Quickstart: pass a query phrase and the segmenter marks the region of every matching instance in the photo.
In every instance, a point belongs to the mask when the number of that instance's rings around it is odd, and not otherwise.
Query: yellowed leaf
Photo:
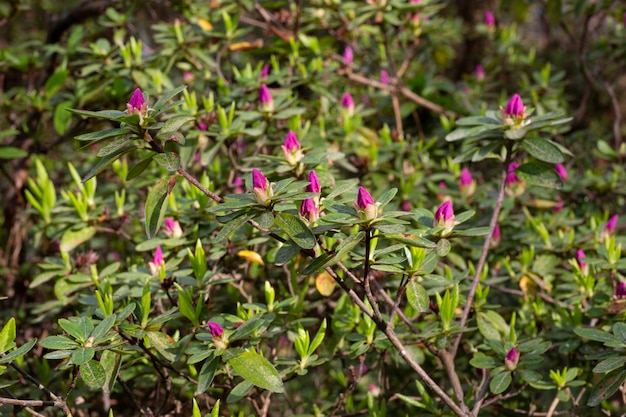
[[[238,256],[247,260],[253,263],[259,264],[260,265],[264,265],[264,262],[261,256],[257,253],[253,251],[247,250],[242,250],[237,253]]]
[[[315,281],[316,288],[321,295],[327,297],[331,295],[336,285],[336,282],[328,272],[322,272],[316,276]]]
[[[213,26],[212,25],[208,20],[201,18],[199,18],[196,23],[197,23],[199,27],[205,31],[209,31],[213,30]]]
[[[234,43],[229,46],[229,49],[232,51],[244,50],[255,49],[261,48],[263,46],[263,42],[261,39],[257,39],[257,40],[251,43],[246,41],[242,42]]]

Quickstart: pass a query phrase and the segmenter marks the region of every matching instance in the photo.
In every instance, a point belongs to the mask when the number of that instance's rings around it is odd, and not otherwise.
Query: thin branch
[[[39,389],[43,391],[49,395],[52,399],[56,406],[62,409],[65,415],[71,415],[71,412],[65,401],[60,397],[55,394],[47,388],[40,382],[31,375],[23,370],[12,362],[11,361],[10,366],[33,384]]]
[[[622,117],[620,109],[620,104],[612,85],[608,81],[603,81],[604,87],[610,97],[614,113],[613,130],[614,137],[615,141],[615,150],[618,151],[621,145],[622,139],[621,135],[620,128]]]
[[[546,417],[551,417],[553,416],[560,401],[557,394],[555,397],[551,404],[547,413]]]
[[[187,172],[182,167],[178,169],[178,173],[182,176],[203,193],[215,201],[219,203],[223,202],[222,198],[216,194],[212,192],[202,185],[197,179]]]

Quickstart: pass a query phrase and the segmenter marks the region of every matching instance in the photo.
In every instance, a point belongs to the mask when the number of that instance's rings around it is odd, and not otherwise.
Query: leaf
[[[280,247],[276,253],[274,261],[275,265],[280,266],[284,265],[288,262],[300,252],[300,247],[298,246],[290,240],[289,240]]]
[[[91,333],[89,337],[93,337],[93,344],[96,345],[103,342],[106,338],[104,337],[113,326],[116,320],[116,314],[111,314],[102,320],[95,328]]]
[[[591,407],[599,405],[602,401],[607,399],[614,393],[616,392],[626,379],[626,369],[617,369],[603,376],[592,389],[587,405]]]
[[[391,188],[383,193],[377,200],[378,204],[379,202],[381,206],[384,206],[390,202],[397,193],[398,189],[396,188]]]
[[[242,211],[242,215],[234,218],[224,225],[222,229],[215,238],[215,241],[218,242],[223,240],[227,238],[230,234],[234,232],[244,225],[245,223],[256,215],[253,211],[253,213]]]
[[[195,117],[189,116],[181,116],[179,117],[175,117],[171,119],[167,120],[157,135],[157,138],[165,140],[168,140],[171,134],[178,131],[183,125],[187,123],[195,120]]]
[[[446,135],[445,140],[449,142],[456,141],[470,137],[477,136],[488,131],[494,131],[494,133],[498,130],[493,128],[496,126],[490,125],[480,125],[474,127],[457,129]]]
[[[157,183],[150,191],[147,198],[145,208],[145,225],[147,237],[151,238],[156,234],[160,227],[164,217],[167,207],[167,198],[169,194],[169,182],[172,177],[166,176],[158,181]]]
[[[295,244],[304,249],[310,249],[314,248],[317,242],[314,234],[302,220],[298,216],[287,213],[278,213],[275,218],[275,225],[284,231],[291,239]]]
[[[408,283],[406,290],[406,294],[407,300],[411,307],[420,313],[428,311],[429,307],[429,298],[427,293],[423,286],[414,279]]]
[[[91,360],[84,364],[79,367],[80,376],[89,388],[93,390],[102,389],[106,382],[106,373],[103,367],[100,363],[95,360]]]
[[[519,178],[529,184],[549,188],[559,189],[562,187],[562,183],[553,166],[542,162],[529,162],[518,167],[515,171]]]
[[[522,148],[526,150],[530,155],[541,161],[555,164],[564,162],[565,159],[563,155],[557,147],[548,141],[540,137],[529,137],[522,142]]]
[[[76,231],[71,229],[67,230],[61,237],[60,247],[61,251],[65,252],[69,252],[78,246],[87,241],[91,239],[96,233],[96,229],[90,225],[86,227]]]
[[[478,227],[467,229],[454,229],[453,234],[453,236],[481,236],[489,234],[491,231],[491,227],[489,226],[481,226],[483,227]]]
[[[341,243],[336,249],[336,253],[332,256],[323,255],[317,258],[307,265],[301,273],[303,275],[309,275],[321,269],[339,262],[343,257],[363,240],[365,236],[365,232],[362,231],[350,236]]]
[[[169,172],[174,172],[178,170],[180,166],[180,158],[179,154],[172,152],[162,153],[158,154],[153,158],[158,164]]]
[[[510,385],[512,381],[512,377],[510,372],[503,372],[493,377],[489,385],[490,389],[493,394],[499,394],[505,391]]]
[[[68,337],[64,336],[58,336],[49,336],[47,337],[39,343],[41,347],[48,349],[54,350],[65,349],[74,349],[80,346],[76,342]]]
[[[481,352],[477,352],[474,357],[469,361],[470,365],[476,368],[483,369],[492,369],[502,365],[502,361],[492,356],[488,356]]]
[[[76,140],[83,141],[99,140],[117,136],[121,136],[130,133],[129,129],[121,128],[112,129],[94,132],[83,134],[75,137]]]
[[[100,359],[100,363],[105,371],[105,382],[103,386],[103,390],[106,394],[112,392],[114,386],[121,367],[122,360],[121,359],[122,357],[120,353],[115,352],[111,350],[103,351]]]
[[[137,177],[149,166],[154,156],[153,154],[134,165],[128,172],[126,179],[126,181],[129,181]]]
[[[284,392],[284,388],[282,380],[277,371],[267,359],[253,351],[246,351],[229,360],[228,363],[233,369],[238,374],[248,382],[254,385],[267,390],[278,393]]]
[[[195,396],[204,393],[210,386],[212,382],[219,363],[219,357],[214,357],[210,360],[205,362],[202,367],[198,375],[198,385],[196,389]]]
[[[82,182],[86,182],[87,181],[102,171],[123,155],[137,148],[137,145],[129,145],[103,158],[83,177]]]
[[[11,146],[0,146],[0,159],[10,159],[23,158],[27,156],[28,156],[28,152],[25,151],[19,148]]]
[[[576,327],[572,330],[580,337],[588,339],[605,343],[614,342],[620,342],[620,340],[610,333],[596,329]]]
[[[238,401],[246,397],[254,385],[250,383],[246,379],[235,386],[229,393],[227,397],[227,403],[233,403]]]
[[[66,133],[68,129],[71,124],[72,116],[68,110],[74,102],[71,101],[66,101],[58,104],[55,108],[53,118],[53,122],[55,130],[58,135],[62,135]]]
[[[316,276],[315,281],[315,285],[317,290],[322,296],[326,297],[331,296],[336,285],[335,281],[329,273],[324,271]]]
[[[154,111],[158,113],[167,102],[172,98],[177,95],[181,92],[186,89],[186,86],[180,86],[166,93],[159,98],[152,107],[153,107]]]
[[[79,325],[79,324],[63,318],[58,320],[58,323],[63,330],[75,339],[80,342],[85,342],[88,337],[88,333],[86,333],[85,329]]]
[[[88,117],[98,118],[103,119],[112,120],[116,120],[127,115],[125,114],[127,113],[117,110],[90,111],[75,109],[67,109],[72,113]]]
[[[0,333],[0,354],[5,352],[10,349],[14,345],[14,341],[16,336],[16,325],[15,320],[12,316],[5,325]]]
[[[125,137],[120,137],[118,139],[108,143],[99,148],[96,154],[97,157],[105,157],[116,152],[121,149],[128,146],[132,143],[133,139]]]
[[[623,356],[608,358],[600,362],[591,370],[595,373],[604,373],[612,371],[622,366],[626,361],[626,357]]]
[[[326,200],[329,201],[333,200],[336,197],[356,187],[359,183],[358,179],[349,179],[351,180],[338,181],[333,188],[332,192],[326,197]]]
[[[437,244],[433,242],[423,238],[416,236],[407,237],[403,235],[400,234],[396,235],[390,235],[386,236],[387,238],[406,244],[410,246],[424,248],[429,248],[433,249],[437,247]]]
[[[176,351],[176,343],[169,336],[165,334],[160,332],[148,331],[146,334],[152,345],[165,359],[171,362],[176,362],[178,355]]]
[[[0,359],[0,364],[4,364],[9,363],[18,358],[24,355],[30,351],[34,346],[38,340],[35,338],[29,341],[18,348],[12,351],[5,356]]]
[[[69,74],[69,70],[65,69],[57,69],[48,79],[45,84],[44,88],[47,96],[49,98],[55,94],[64,84]]]
[[[90,361],[94,357],[95,351],[93,347],[83,347],[73,351],[71,357],[72,362],[76,365],[82,365]]]
[[[498,127],[502,127],[503,125],[501,121],[499,120],[484,116],[471,116],[469,117],[465,117],[458,120],[455,123],[456,126],[471,126],[490,125]]]

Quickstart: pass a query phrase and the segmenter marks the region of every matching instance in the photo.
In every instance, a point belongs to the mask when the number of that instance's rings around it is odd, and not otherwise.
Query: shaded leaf
[[[317,242],[313,233],[303,221],[298,216],[287,213],[279,213],[274,219],[276,226],[283,230],[291,239],[295,243],[300,247],[304,249],[310,249],[314,248]]]
[[[150,191],[147,198],[145,206],[145,227],[148,238],[152,238],[156,234],[160,227],[164,217],[167,206],[167,198],[169,194],[168,185],[171,177],[167,176],[159,180],[155,186]]]
[[[429,307],[429,298],[427,293],[423,286],[414,279],[408,283],[406,290],[406,294],[407,300],[413,309],[419,312],[424,312],[428,311]]]
[[[515,171],[519,178],[526,182],[528,184],[549,188],[559,189],[562,187],[562,183],[553,166],[542,162],[529,162],[518,167]]]
[[[232,367],[234,371],[250,383],[261,388],[275,392],[280,393],[284,392],[284,388],[282,380],[277,371],[267,359],[253,351],[246,351],[228,360],[228,364]]]
[[[522,148],[526,150],[530,155],[541,161],[555,164],[564,162],[565,158],[558,148],[547,140],[540,137],[529,137],[522,142]]]

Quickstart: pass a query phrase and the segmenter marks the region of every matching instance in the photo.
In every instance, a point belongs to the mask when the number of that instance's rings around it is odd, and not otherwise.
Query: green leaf
[[[594,407],[598,405],[603,401],[607,399],[616,392],[626,379],[626,369],[617,369],[602,377],[595,385],[592,389],[587,405],[591,407]]]
[[[63,330],[79,342],[85,342],[89,335],[85,329],[86,328],[78,323],[63,318],[58,320],[58,323]]]
[[[397,193],[398,189],[396,188],[391,188],[383,193],[376,201],[382,206],[384,206],[390,202]]]
[[[282,380],[277,371],[267,359],[253,351],[246,351],[228,360],[228,364],[232,367],[234,371],[248,382],[254,385],[267,390],[278,393],[284,392],[284,388]]]
[[[455,123],[456,126],[473,126],[488,125],[492,125],[491,128],[496,127],[502,127],[504,126],[500,120],[484,116],[472,116],[468,117],[465,117],[458,120]]]
[[[56,350],[63,349],[74,349],[80,346],[76,342],[68,337],[64,336],[58,336],[49,336],[47,337],[39,343],[41,347],[48,349]]]
[[[308,227],[299,217],[299,216],[287,213],[278,213],[274,219],[276,226],[283,230],[291,239],[295,243],[300,247],[304,249],[310,249],[314,248],[317,242],[314,234]]]
[[[53,118],[53,122],[55,130],[58,135],[62,135],[66,133],[69,128],[71,124],[72,116],[70,112],[68,111],[71,106],[74,103],[70,101],[66,101],[58,104],[55,108]]]
[[[150,342],[155,349],[167,360],[171,362],[175,362],[177,360],[178,354],[176,350],[176,343],[170,338],[165,334],[160,332],[148,331],[147,336]]]
[[[323,255],[315,259],[301,271],[301,275],[308,275],[312,274],[320,269],[333,265],[341,260],[344,256],[361,242],[365,236],[365,232],[362,231],[350,236],[346,239],[337,247],[334,255],[332,256]]]
[[[526,182],[528,184],[542,187],[558,189],[562,188],[562,183],[553,166],[542,162],[529,162],[518,167],[515,171],[519,178]]]
[[[105,157],[114,153],[122,149],[131,145],[133,140],[132,138],[125,137],[121,137],[116,140],[110,142],[104,145],[99,148],[96,154],[97,157]]]
[[[148,195],[145,206],[145,225],[147,237],[151,238],[156,234],[160,227],[164,217],[167,207],[168,196],[170,192],[170,180],[175,177],[166,176],[158,181],[156,185],[151,189]]]
[[[158,154],[153,158],[158,164],[169,172],[174,172],[178,170],[180,166],[180,158],[179,154],[172,152],[162,153]]]
[[[121,358],[122,358],[121,354],[110,350],[106,350],[101,353],[100,363],[105,371],[105,382],[103,386],[104,392],[108,393],[112,392],[114,386],[121,367],[122,362]]]
[[[89,337],[93,337],[93,344],[96,345],[106,340],[105,336],[108,332],[113,326],[116,320],[116,314],[111,314],[103,319],[95,328],[91,333]]]
[[[576,327],[572,330],[580,337],[588,339],[605,343],[616,342],[620,342],[620,340],[610,333],[603,331],[595,329],[589,328]]]
[[[113,153],[108,155],[100,160],[83,178],[82,181],[85,182],[93,177],[98,174],[113,163],[114,161],[118,159],[123,155],[133,150],[137,149],[137,145],[130,145],[121,149],[120,149]]]
[[[202,367],[198,375],[198,385],[196,390],[195,395],[203,394],[210,386],[212,382],[219,363],[219,357],[214,357],[210,360],[205,362]]]
[[[8,146],[0,146],[0,159],[10,159],[23,158],[28,156],[28,152],[25,151],[16,147]]]
[[[291,260],[295,256],[300,252],[300,248],[296,244],[289,240],[280,247],[276,253],[275,257],[274,262],[277,266],[281,266],[285,264]]]
[[[18,358],[24,355],[30,351],[34,346],[37,342],[36,337],[28,342],[16,349],[12,351],[8,354],[0,359],[0,364],[4,364],[9,363]]]
[[[106,382],[106,373],[103,367],[100,363],[95,360],[91,360],[84,364],[79,367],[80,376],[88,387],[93,390],[95,390],[103,388]]]
[[[512,381],[512,377],[510,372],[503,372],[493,377],[489,385],[490,389],[493,394],[499,394],[505,391],[510,385]]]
[[[184,124],[195,120],[195,117],[189,116],[181,116],[179,117],[175,117],[171,119],[167,120],[157,135],[157,138],[167,140],[171,134],[178,131]]]
[[[526,150],[530,155],[541,161],[555,164],[564,162],[565,159],[563,155],[557,147],[545,139],[540,137],[528,137],[522,143],[522,148]]]
[[[488,234],[492,231],[490,226],[481,226],[483,227],[479,227],[467,229],[454,229],[453,234],[453,236],[483,236]]]
[[[489,131],[497,132],[498,129],[495,129],[496,126],[492,125],[481,125],[473,127],[457,129],[446,135],[445,140],[449,142],[456,141],[463,139],[480,135]]]
[[[12,316],[5,325],[0,333],[0,354],[5,352],[9,350],[9,349],[13,347],[16,334],[16,325],[15,320]]]
[[[65,252],[69,252],[78,246],[87,241],[91,239],[96,233],[96,229],[92,226],[88,226],[76,231],[71,229],[67,230],[61,237],[60,247],[61,251]]]
[[[67,109],[72,113],[88,117],[98,118],[103,119],[112,120],[116,120],[119,118],[126,116],[126,113],[121,111],[115,110],[90,111],[75,109]]]
[[[351,190],[359,184],[359,179],[349,179],[351,180],[339,181],[337,182],[332,191],[326,198],[326,200],[331,201],[336,197],[346,192]]]
[[[608,358],[598,363],[593,369],[593,373],[604,373],[612,371],[622,366],[626,361],[626,357],[622,356],[616,357]]]
[[[406,290],[406,295],[408,303],[410,304],[412,308],[419,312],[424,312],[428,311],[429,307],[429,298],[427,293],[423,286],[414,279],[408,283]]]
[[[492,356],[488,356],[481,352],[477,352],[474,356],[470,361],[470,365],[476,368],[483,369],[492,369],[502,365],[502,361]]]
[[[149,166],[154,156],[153,154],[134,165],[128,172],[126,179],[126,181],[129,181],[137,177]]]
[[[76,365],[82,365],[90,361],[94,357],[95,351],[93,347],[83,347],[73,351],[71,357],[72,362]]]
[[[46,96],[49,98],[55,94],[64,84],[69,74],[69,70],[65,69],[57,69],[48,79],[45,84],[44,89],[45,87]]]
[[[93,132],[80,135],[75,137],[76,140],[83,141],[99,140],[108,138],[113,137],[126,135],[131,132],[127,129],[123,128],[117,128],[113,129],[106,130]]]
[[[186,89],[186,86],[180,86],[166,93],[159,98],[152,107],[154,111],[158,113],[165,104],[172,98],[177,95],[181,92]]]
[[[238,401],[246,397],[254,385],[245,380],[235,386],[229,393],[227,397],[227,403],[233,403]]]
[[[423,238],[417,236],[411,237],[406,237],[403,235],[400,234],[396,235],[389,235],[385,237],[414,247],[427,248],[433,249],[437,247],[437,244],[433,242]]]
[[[215,238],[215,242],[219,242],[227,238],[230,234],[234,232],[244,225],[247,221],[254,217],[255,217],[256,213],[252,212],[253,213],[242,211],[242,215],[232,219],[227,223],[223,227]]]

